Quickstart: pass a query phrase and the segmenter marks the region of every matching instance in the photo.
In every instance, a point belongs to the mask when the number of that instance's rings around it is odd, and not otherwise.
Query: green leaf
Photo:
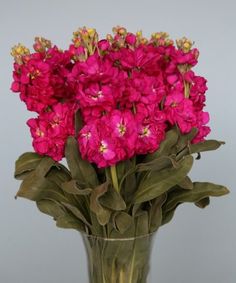
[[[122,212],[115,212],[112,218],[113,222],[113,226],[114,226],[116,230],[122,234],[129,229],[129,227],[133,224],[134,224],[133,218],[128,214],[126,212],[120,211]]]
[[[36,154],[38,153],[31,152],[27,152],[23,154],[16,160],[15,165],[15,171],[14,176],[16,179],[23,180],[26,175],[37,167],[41,160],[42,160],[43,156]]]
[[[126,209],[126,204],[123,199],[121,195],[115,190],[113,186],[109,186],[108,190],[102,195],[101,196],[99,199],[100,204],[105,207],[110,209],[115,210],[117,211]]]
[[[90,209],[96,214],[98,221],[101,225],[106,225],[109,221],[111,213],[111,210],[104,207],[100,204],[100,198],[107,192],[109,184],[107,182],[100,185],[93,190],[90,197]]]
[[[133,197],[133,195],[137,188],[137,183],[135,173],[136,169],[135,168],[135,163],[130,160],[126,160],[125,165],[125,173],[122,177],[119,186],[119,190],[124,199],[125,199],[126,203],[130,203]]]
[[[173,218],[175,211],[177,207],[172,210],[168,211],[163,211],[162,214],[162,222],[161,224],[162,226],[170,222]]]
[[[187,175],[185,178],[181,180],[178,184],[178,186],[182,188],[182,189],[191,190],[193,189],[193,184],[191,180]]]
[[[167,201],[164,206],[164,209],[169,211],[173,209],[178,203],[189,202],[197,202],[204,198],[211,196],[222,196],[229,193],[229,191],[226,187],[219,185],[207,182],[194,182],[193,185],[193,189],[191,190],[175,190],[168,195],[168,197]]]
[[[47,174],[56,163],[52,158],[46,156],[42,158],[38,165],[35,169],[35,172],[38,177],[45,177]]]
[[[67,201],[67,199],[64,195],[60,188],[54,183],[48,180],[44,177],[39,177],[37,173],[33,171],[28,174],[28,175],[23,181],[16,195],[16,197],[23,197],[33,201],[38,201],[45,198],[54,200],[59,202],[62,201]]]
[[[59,202],[63,202],[61,201],[67,202],[68,200],[66,196],[60,187],[61,183],[70,178],[66,169],[59,164],[54,162],[55,161],[48,157],[43,157],[37,166],[33,171],[30,171],[24,179],[15,197],[23,197],[34,201],[38,201],[42,199],[48,199],[53,200]]]
[[[169,155],[172,153],[172,149],[176,144],[178,140],[178,132],[175,127],[174,127],[166,133],[166,135],[165,139],[161,142],[159,149],[155,152],[147,155],[145,158],[144,162],[147,162],[155,159],[161,156],[165,155]]]
[[[119,183],[120,181],[123,177],[126,172],[126,160],[124,161],[122,161],[116,164],[116,170],[118,181]]]
[[[65,214],[65,210],[61,204],[55,201],[46,199],[43,199],[36,202],[38,209],[43,213],[47,214],[51,216],[55,219],[56,219],[60,216],[61,216]]]
[[[150,171],[159,171],[165,168],[174,166],[175,168],[177,165],[177,164],[174,158],[174,156],[161,156],[159,157],[158,157],[149,162],[143,163],[138,164],[136,168],[137,168],[137,172]]]
[[[198,129],[196,128],[192,128],[190,132],[186,134],[181,134],[179,128],[178,131],[179,134],[177,135],[179,136],[178,141],[176,146],[177,152],[181,150],[191,142],[193,138],[197,135],[198,131]]]
[[[98,180],[96,172],[92,165],[87,161],[82,159],[78,147],[78,143],[75,137],[69,136],[71,137],[68,137],[65,149],[65,154],[69,168],[71,172],[72,179],[76,179],[79,180],[84,183],[89,187],[94,187],[98,185]]]
[[[74,216],[69,214],[64,214],[66,215],[59,216],[57,219],[56,223],[57,227],[71,229],[75,229],[79,231],[85,232],[87,231],[85,227],[84,223]]]
[[[133,202],[136,203],[141,203],[155,198],[168,191],[168,190],[179,182],[187,175],[191,168],[193,163],[193,156],[187,156],[178,163],[178,167],[174,168],[162,169],[164,170],[156,172],[154,171],[149,173],[147,177],[141,182],[135,195]]]
[[[64,192],[69,193],[67,194],[80,195],[89,195],[92,191],[92,189],[90,188],[81,188],[79,185],[77,180],[71,180],[67,182],[64,182],[61,186]]]
[[[50,181],[51,181],[57,185],[57,186],[61,187],[63,183],[70,180],[71,178],[71,176],[68,170],[61,164],[57,163],[55,167],[54,165],[46,175],[45,177]]]
[[[62,205],[63,203],[63,206],[67,208],[73,215],[84,223],[87,227],[91,228],[91,222],[90,224],[89,220],[86,219],[85,215],[83,215],[83,213],[76,207],[68,203],[64,203],[63,201]]]
[[[194,182],[193,185],[193,189],[191,190],[178,189],[178,188],[174,190],[168,194],[168,198],[166,202],[163,206],[163,218],[162,225],[163,225],[169,222],[172,218],[177,207],[181,204],[185,202],[192,202],[196,204],[198,206],[202,208],[209,204],[208,197],[211,196],[221,196],[225,195],[229,193],[229,191],[226,187],[219,185],[211,183],[205,182]]]
[[[41,212],[42,212],[51,216],[56,220],[57,224],[58,227],[65,228],[72,228],[83,232],[87,231],[84,224],[79,220],[75,217],[66,211],[62,205],[55,201],[50,200],[46,199],[44,199],[37,202],[37,206]]]
[[[220,146],[224,144],[225,143],[221,141],[211,140],[208,140],[194,144],[190,144],[190,143],[178,153],[177,158],[177,160],[179,160],[184,156],[189,154],[198,153],[202,152],[215,150],[219,148]],[[199,155],[197,158],[199,159]]]
[[[156,198],[151,201],[150,202],[151,206],[149,210],[149,229],[151,233],[155,231],[161,226],[162,220],[162,206],[165,202],[167,198],[167,193],[165,193]]]
[[[222,141],[212,140],[208,140],[194,144],[189,145],[189,149],[190,153],[195,153],[199,152],[210,151],[218,149],[221,145],[225,144],[226,143]]]
[[[148,212],[143,210],[143,212],[136,217],[135,216],[136,224],[136,236],[138,236],[147,235],[149,232],[149,225]]]
[[[204,198],[196,202],[195,203],[196,206],[200,208],[204,208],[210,204],[210,199],[211,198],[208,197]]]

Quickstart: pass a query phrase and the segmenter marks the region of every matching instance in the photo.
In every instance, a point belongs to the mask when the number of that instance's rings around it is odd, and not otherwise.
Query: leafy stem
[[[112,180],[113,185],[116,191],[119,192],[119,187],[117,175],[116,168],[116,166],[114,165],[110,167]]]

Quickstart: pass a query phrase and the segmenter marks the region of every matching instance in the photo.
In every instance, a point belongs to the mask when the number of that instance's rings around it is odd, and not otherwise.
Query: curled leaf
[[[177,156],[177,160],[179,160],[184,156],[195,153],[205,152],[206,151],[210,151],[218,149],[221,145],[225,144],[224,142],[215,140],[208,140],[194,144],[190,144],[190,143],[186,146],[179,152]],[[199,157],[196,158],[199,159]]]
[[[180,161],[177,168],[172,168],[164,169],[160,171],[156,172],[154,171],[149,173],[145,179],[141,182],[134,196],[133,203],[139,203],[147,201],[155,198],[159,196],[167,191],[185,177],[189,172],[192,166],[193,162],[193,156],[187,156]]]
[[[200,208],[204,208],[210,204],[210,199],[211,198],[208,197],[204,198],[196,202],[195,203],[196,206]]]
[[[104,195],[107,192],[109,184],[107,182],[98,186],[94,189],[93,190],[90,197],[90,209],[96,214],[98,221],[101,225],[106,225],[109,221],[111,213],[111,210],[102,206],[100,203],[100,197]]]
[[[206,197],[213,196],[222,196],[229,193],[229,191],[226,187],[219,185],[207,182],[194,182],[193,185],[193,189],[191,190],[186,190],[178,191],[180,190],[175,190],[169,194],[168,199],[165,205],[164,209],[166,210],[170,210],[174,208],[178,203],[189,202],[197,202]]]
[[[189,145],[189,151],[191,154],[194,153],[202,152],[206,151],[210,151],[218,149],[218,148],[222,145],[226,143],[222,141],[212,140],[208,140],[194,144]]]
[[[117,231],[121,233],[122,234],[129,229],[129,228],[134,222],[132,216],[131,216],[127,213],[122,211],[120,212],[115,212],[112,218],[113,220],[113,225]]]
[[[185,176],[178,184],[178,186],[182,188],[182,189],[191,190],[193,189],[193,184],[191,180],[188,176]]]
[[[219,185],[211,183],[205,182],[194,182],[193,185],[193,189],[191,190],[178,189],[178,188],[174,190],[168,194],[168,198],[166,202],[163,206],[163,218],[162,225],[163,225],[169,222],[172,218],[177,207],[181,204],[185,202],[193,202],[199,207],[203,208],[209,204],[209,202],[208,197],[213,196],[221,196],[225,195],[229,193],[229,191],[226,187]]]
[[[27,152],[23,154],[16,160],[15,165],[15,171],[14,176],[16,179],[23,180],[26,175],[33,170],[35,170],[38,165],[43,158],[43,156],[33,152]]]
[[[92,189],[90,188],[84,188],[84,189],[80,187],[77,181],[78,180],[71,180],[67,182],[64,182],[61,186],[63,191],[64,191],[69,194],[78,195],[89,195],[92,191]]]

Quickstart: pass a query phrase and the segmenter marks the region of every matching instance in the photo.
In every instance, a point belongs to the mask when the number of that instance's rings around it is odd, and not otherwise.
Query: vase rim
[[[82,236],[83,237],[94,239],[106,241],[133,241],[138,239],[147,238],[153,236],[158,231],[156,231],[146,234],[138,236],[131,237],[117,238],[111,238],[105,237],[89,234],[88,234],[85,232],[80,231],[80,233]]]

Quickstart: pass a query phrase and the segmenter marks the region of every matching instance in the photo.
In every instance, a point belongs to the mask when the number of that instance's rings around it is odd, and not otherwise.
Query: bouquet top
[[[13,76],[12,91],[19,93],[21,100],[25,102],[28,110],[36,112],[38,116],[27,121],[33,140],[33,147],[38,154],[49,156],[58,161],[64,157],[66,140],[70,136],[75,136],[83,159],[95,164],[99,167],[105,167],[115,165],[120,161],[129,159],[135,156],[156,152],[164,139],[167,131],[176,125],[182,134],[188,134],[193,128],[197,129],[197,133],[191,143],[202,142],[211,129],[207,126],[209,115],[203,109],[205,105],[206,79],[195,74],[191,68],[197,64],[199,52],[187,38],[174,41],[164,32],[153,33],[149,39],[144,37],[140,31],[134,34],[121,27],[113,28],[114,35],[108,34],[105,39],[99,39],[96,29],[89,29],[84,27],[73,33],[73,43],[65,50],[60,49],[49,41],[40,37],[35,37],[34,50],[32,54],[27,48],[20,44],[11,49],[15,59]]]
[[[188,175],[192,167],[194,159],[192,154],[196,153],[199,160],[201,152],[218,149],[224,142],[204,139],[211,130],[208,126],[209,114],[203,110],[205,105],[206,79],[195,74],[191,68],[197,64],[199,52],[188,39],[183,38],[175,42],[162,32],[153,34],[150,39],[143,38],[141,31],[134,34],[121,27],[115,27],[113,36],[108,34],[106,39],[99,39],[96,30],[83,28],[74,33],[73,43],[64,51],[53,45],[47,39],[36,37],[33,54],[23,45],[14,46],[12,53],[15,59],[13,76],[12,91],[20,93],[21,100],[25,102],[28,110],[36,112],[38,117],[27,120],[33,139],[33,146],[36,153],[29,152],[22,155],[17,159],[15,169],[15,178],[22,180],[17,196],[35,201],[40,211],[50,215],[55,219],[58,227],[71,228],[101,237],[110,238],[127,238],[146,235],[155,231],[173,218],[176,208],[184,202],[192,202],[203,209],[210,203],[209,196],[222,196],[229,192],[226,187],[208,182],[192,182]],[[57,162],[66,156],[67,167]]]

